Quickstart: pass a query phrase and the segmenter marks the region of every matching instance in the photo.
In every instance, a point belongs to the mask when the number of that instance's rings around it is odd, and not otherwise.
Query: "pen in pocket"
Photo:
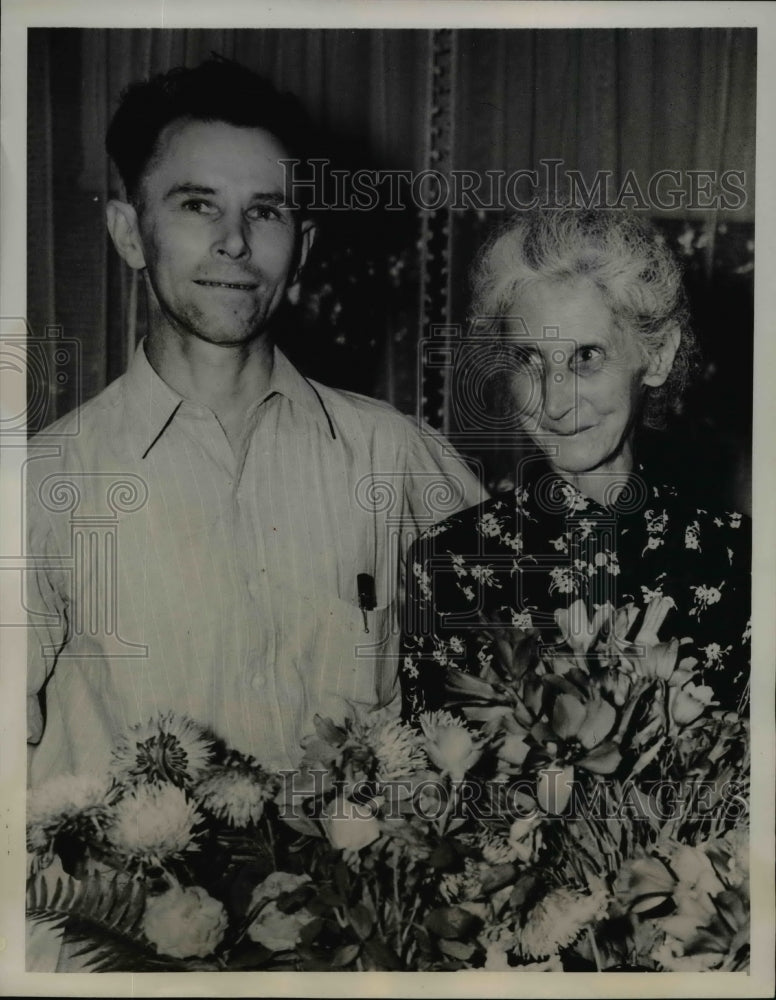
[[[367,617],[367,611],[373,610],[376,605],[375,585],[374,578],[369,574],[365,573],[357,574],[358,603],[363,615],[364,625],[364,632],[369,633]]]

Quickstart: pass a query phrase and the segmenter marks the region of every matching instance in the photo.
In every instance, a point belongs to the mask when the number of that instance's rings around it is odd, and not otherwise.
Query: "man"
[[[109,202],[106,222],[115,247],[128,265],[144,274],[150,329],[125,374],[92,400],[31,441],[28,474],[31,633],[28,694],[33,785],[60,773],[103,772],[114,740],[126,727],[171,709],[210,726],[216,735],[271,767],[294,766],[315,712],[342,716],[348,704],[388,703],[396,692],[397,608],[402,561],[412,537],[443,514],[481,500],[476,479],[443,443],[385,404],[305,380],[273,344],[273,322],[290,288],[297,282],[316,233],[313,222],[287,205],[283,158],[300,155],[305,132],[295,103],[241,66],[215,59],[191,70],[176,70],[128,89],[109,129],[107,146],[123,178],[127,200]],[[441,485],[455,499],[436,514],[432,497]]]

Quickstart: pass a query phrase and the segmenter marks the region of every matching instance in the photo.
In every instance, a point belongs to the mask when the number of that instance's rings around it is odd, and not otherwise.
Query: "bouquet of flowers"
[[[748,960],[748,730],[746,718],[715,710],[711,691],[694,681],[693,664],[676,641],[660,644],[655,637],[666,608],[656,598],[633,645],[622,640],[633,620],[632,609],[601,608],[591,623],[579,605],[557,615],[564,642],[547,648],[532,630],[491,628],[494,653],[477,677],[449,670],[448,705],[409,724],[383,709],[336,722],[318,717],[298,770],[272,775],[250,757],[227,748],[196,722],[170,713],[130,731],[116,748],[104,779],[71,776],[31,793],[28,814],[28,918],[64,928],[67,947],[93,970],[449,970],[474,968],[564,970],[744,970]]]

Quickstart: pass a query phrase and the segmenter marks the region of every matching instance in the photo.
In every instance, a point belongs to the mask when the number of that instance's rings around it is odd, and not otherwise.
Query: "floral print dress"
[[[685,500],[673,486],[653,483],[641,465],[612,505],[600,505],[542,466],[539,473],[524,477],[518,487],[431,527],[411,549],[407,609],[400,667],[404,716],[409,717],[444,706],[445,669],[452,666],[479,675],[488,668],[502,629],[538,629],[543,643],[556,643],[561,637],[554,612],[583,602],[589,621],[608,601],[615,610],[631,604],[629,641],[641,631],[647,606],[657,597],[670,598],[670,608],[658,632],[659,642],[679,638],[682,660],[691,657],[702,683],[713,688],[714,704],[729,710],[744,710],[748,699],[751,589],[751,521],[733,510],[709,510]]]

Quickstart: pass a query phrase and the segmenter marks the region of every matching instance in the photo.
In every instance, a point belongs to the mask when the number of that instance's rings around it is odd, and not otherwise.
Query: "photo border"
[[[752,677],[752,792],[751,882],[752,974],[704,973],[595,974],[547,973],[530,978],[531,996],[772,996],[774,992],[774,717],[776,537],[773,498],[776,494],[776,394],[769,385],[769,375],[776,371],[776,339],[772,331],[776,309],[776,282],[764,277],[776,271],[776,129],[770,96],[776,92],[776,10],[773,3],[541,3],[386,0],[368,3],[363,0],[290,0],[278,5],[233,0],[216,5],[182,0],[135,0],[121,10],[95,0],[5,0],[2,5],[2,159],[0,163],[0,203],[3,213],[0,231],[0,316],[6,330],[23,330],[26,304],[26,232],[27,27],[290,28],[297,27],[528,28],[657,27],[754,27],[758,29],[757,173],[755,319],[755,358],[753,464],[753,516],[757,531],[753,557],[753,663],[769,666]],[[512,996],[524,989],[512,973],[390,973],[294,973],[40,974],[24,972],[24,803],[26,756],[19,720],[24,716],[25,629],[7,627],[0,636],[2,698],[0,774],[3,843],[0,860],[0,983],[4,995],[69,996],[440,996]],[[0,441],[0,509],[2,513],[0,571],[14,568],[21,508],[18,473],[25,453],[23,440]],[[10,371],[0,371],[0,404],[3,414],[24,412],[24,389]],[[16,573],[0,572],[0,603],[4,609],[19,601]]]

